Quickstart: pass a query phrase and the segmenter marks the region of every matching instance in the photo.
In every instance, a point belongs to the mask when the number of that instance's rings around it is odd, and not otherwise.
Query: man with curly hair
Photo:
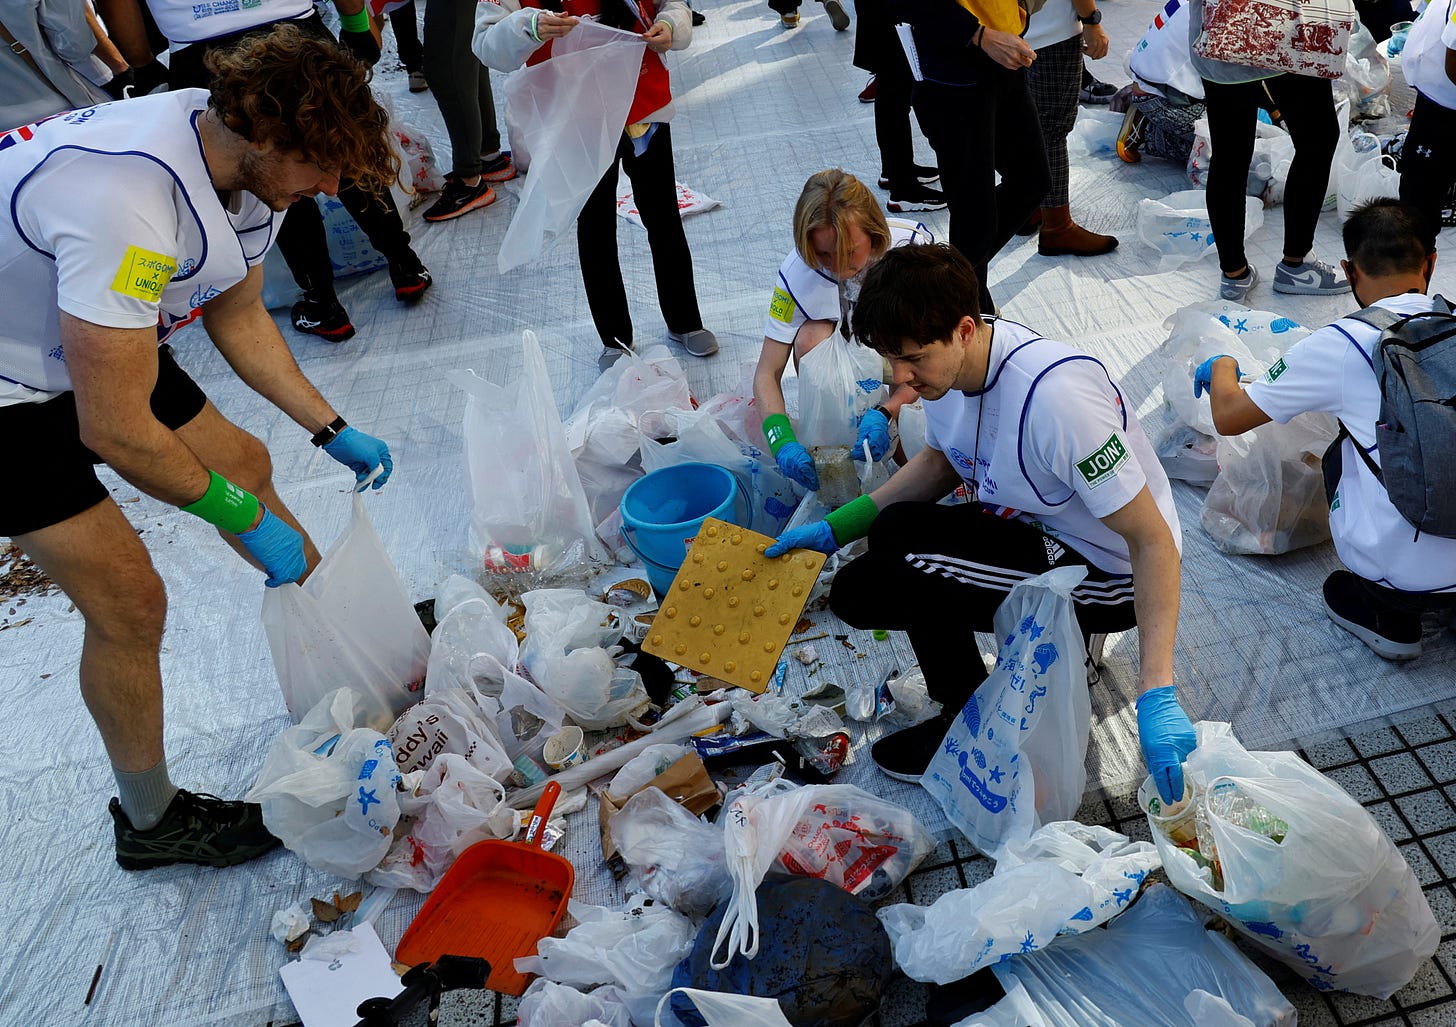
[[[131,870],[184,862],[222,866],[254,858],[278,843],[264,827],[258,806],[180,790],[171,783],[164,753],[160,648],[166,609],[165,590],[141,540],[97,477],[92,465],[104,462],[133,486],[211,523],[230,547],[266,574],[268,587],[304,579],[320,555],[272,486],[270,457],[263,443],[224,418],[160,343],[198,317],[214,344],[242,380],[289,416],[324,451],[378,489],[393,468],[386,444],[349,426],[302,374],[261,301],[262,263],[283,211],[299,198],[334,191],[345,174],[379,191],[393,179],[398,164],[386,142],[387,117],[369,94],[366,67],[335,45],[284,26],[228,54],[213,55],[213,90],[184,90],[78,110],[0,135],[0,308],[0,434],[11,441],[11,460],[0,502],[0,529],[65,591],[85,620],[79,675],[82,695],[103,739],[119,789],[110,804],[118,864]]]

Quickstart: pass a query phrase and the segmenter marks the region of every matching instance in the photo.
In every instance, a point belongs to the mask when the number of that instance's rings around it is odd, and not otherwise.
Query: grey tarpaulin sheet
[[[112,859],[108,765],[75,686],[82,623],[63,598],[54,597],[0,610],[0,664],[10,700],[6,740],[0,751],[0,826],[7,942],[0,957],[0,1024],[260,1024],[294,1019],[276,973],[285,953],[266,933],[271,912],[342,886],[283,851],[230,871],[169,869],[138,875],[120,872]],[[290,335],[304,370],[350,421],[387,439],[396,455],[396,478],[367,502],[376,527],[408,586],[421,598],[465,566],[466,493],[460,465],[463,395],[444,382],[445,371],[468,366],[497,381],[509,380],[523,327],[540,332],[561,407],[568,409],[596,375],[596,349],[570,239],[537,264],[503,278],[493,259],[521,186],[512,182],[495,208],[416,231],[417,246],[438,282],[419,309],[398,308],[381,275],[345,283],[341,293],[361,334],[341,347]],[[772,275],[790,244],[791,205],[808,172],[839,164],[872,182],[878,173],[870,108],[853,102],[864,77],[850,66],[851,34],[836,35],[811,4],[802,29],[786,34],[760,2],[712,3],[691,50],[671,57],[680,110],[673,129],[679,179],[723,201],[723,208],[687,221],[704,317],[724,346],[714,360],[683,359],[699,398],[733,386],[756,355]],[[1335,562],[1329,546],[1274,559],[1228,558],[1213,550],[1198,528],[1199,494],[1179,486],[1185,557],[1178,672],[1183,701],[1193,716],[1231,720],[1246,744],[1264,745],[1420,705],[1450,693],[1452,638],[1432,631],[1430,655],[1407,667],[1384,664],[1327,622],[1317,602],[1318,584]],[[235,797],[250,785],[268,743],[288,724],[259,622],[260,577],[231,556],[205,526],[109,478],[169,586],[170,610],[163,653],[169,755],[178,783]],[[1050,260],[1020,239],[993,266],[992,283],[1005,312],[1101,357],[1118,376],[1151,433],[1163,424],[1158,348],[1165,316],[1214,292],[1213,264],[1162,276],[1130,232],[1136,200],[1185,187],[1180,169],[1156,161],[1134,166],[1097,158],[1073,164],[1073,198],[1078,217],[1091,228],[1120,231],[1123,248],[1097,261]],[[240,387],[196,327],[176,339],[178,357],[226,414],[267,441],[281,491],[322,545],[332,541],[347,519],[347,474],[310,446],[301,430]],[[1111,639],[1103,683],[1096,688],[1089,783],[1116,788],[1138,776],[1138,757],[1127,700],[1135,682],[1136,636]],[[645,236],[624,223],[618,233],[640,340],[661,336]],[[599,865],[591,809],[574,823],[565,849],[578,865],[580,897],[607,902],[613,888]],[[430,96],[407,94],[402,72],[385,69],[378,80],[400,115],[428,131],[443,156],[448,147]],[[1137,38],[1156,5],[1132,0],[1109,5],[1108,21],[1118,53]],[[861,749],[845,778],[924,808],[925,798],[874,773]],[[1304,323],[1321,324],[1349,308],[1349,300],[1294,299],[1279,309]],[[1251,245],[1251,257],[1266,268],[1277,259],[1282,215],[1274,209]],[[421,899],[398,898],[377,924],[387,946],[395,944]],[[1317,249],[1328,260],[1339,255],[1333,216],[1321,222]],[[106,965],[90,1007],[82,1003],[98,963]],[[820,646],[848,674],[852,653]],[[1436,285],[1456,292],[1456,276],[1443,265]],[[943,238],[948,219],[932,213],[925,222]],[[862,651],[879,654],[866,632],[853,634]]]

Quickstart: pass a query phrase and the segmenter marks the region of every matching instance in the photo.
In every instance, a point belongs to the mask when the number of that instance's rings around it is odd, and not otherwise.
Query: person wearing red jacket
[[[669,121],[673,113],[669,74],[661,53],[686,48],[691,39],[691,11],[682,0],[565,0],[487,0],[479,5],[472,47],[485,65],[504,72],[550,60],[552,41],[569,33],[584,18],[593,18],[613,27],[640,33],[647,45],[635,94],[614,159],[577,218],[578,249],[589,309],[605,350],[599,361],[604,368],[633,345],[633,332],[616,242],[616,195],[619,163],[631,180],[635,202],[648,235],[660,305],[670,338],[695,356],[710,356],[719,349],[715,335],[703,327],[693,278],[692,261],[679,211]]]

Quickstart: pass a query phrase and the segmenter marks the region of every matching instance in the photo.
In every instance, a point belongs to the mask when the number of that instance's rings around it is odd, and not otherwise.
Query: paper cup
[[[543,757],[549,766],[559,771],[585,761],[584,734],[580,727],[569,725],[561,728],[559,732],[546,741],[543,750]]]

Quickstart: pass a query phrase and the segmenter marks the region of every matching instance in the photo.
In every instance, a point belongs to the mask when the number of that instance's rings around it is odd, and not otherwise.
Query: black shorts
[[[6,486],[0,494],[0,536],[14,537],[57,524],[107,499],[109,494],[98,478],[93,465],[103,462],[81,442],[74,394],[68,391],[42,403],[22,403],[0,407],[0,437],[10,441]],[[207,401],[206,395],[176,363],[166,346],[158,351],[158,380],[149,400],[154,418],[174,431],[195,419]]]

